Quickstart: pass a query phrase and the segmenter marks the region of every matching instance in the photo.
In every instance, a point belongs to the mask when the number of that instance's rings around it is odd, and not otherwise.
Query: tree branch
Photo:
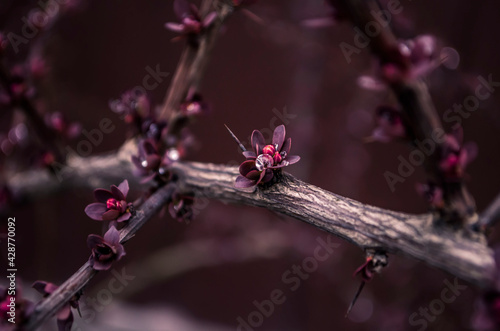
[[[478,222],[477,223],[478,228],[482,230],[483,230],[488,227],[492,227],[494,225],[499,221],[500,221],[500,193],[481,215]]]
[[[60,310],[73,296],[81,291],[85,286],[97,273],[92,267],[88,261],[82,267],[49,296],[37,305],[24,326],[27,331],[34,330],[41,325],[44,321],[52,316]],[[170,201],[175,188],[175,184],[169,184],[161,188],[147,199],[140,208],[136,211],[136,215],[130,220],[124,228],[120,230],[120,242],[124,243],[134,236],[137,231],[150,219],[166,204]]]
[[[16,199],[31,199],[43,195],[74,188],[88,188],[105,187],[120,182],[124,179],[128,179],[131,184],[137,184],[138,180],[132,173],[131,155],[137,154],[137,146],[135,140],[130,140],[125,142],[117,152],[104,155],[83,158],[76,155],[69,155],[65,165],[59,164],[53,168],[53,173],[39,169],[7,175],[7,184]]]
[[[187,43],[183,52],[173,79],[167,92],[164,104],[161,111],[160,116],[170,121],[171,133],[175,132],[176,123],[180,120],[178,112],[180,104],[185,100],[189,90],[194,87],[197,88],[200,82],[209,61],[210,54],[214,46],[220,30],[223,24],[229,17],[232,13],[234,9],[232,1],[228,0],[207,0],[202,3],[200,13],[203,18],[212,10],[216,10],[218,17],[201,37],[197,44]]]
[[[363,204],[357,201],[334,194],[285,174],[283,182],[266,189],[258,189],[254,192],[241,191],[234,188],[233,183],[239,172],[237,167],[227,167],[223,165],[184,162],[174,164],[172,169],[180,175],[179,183],[194,191],[196,196],[202,196],[227,202],[262,207],[298,219],[342,238],[364,249],[375,249],[410,256],[465,280],[481,288],[485,288],[493,284],[494,263],[492,250],[487,247],[485,237],[481,234],[470,232],[466,230],[456,231],[435,225],[431,214],[413,215],[383,209]]]
[[[462,224],[476,220],[474,200],[468,191],[463,181],[453,182],[446,181],[439,166],[444,148],[444,140],[436,139],[436,135],[444,133],[440,118],[435,108],[426,85],[421,79],[416,79],[398,81],[389,83],[403,110],[403,121],[412,141],[430,141],[435,143],[435,151],[429,155],[423,151],[426,156],[424,164],[429,180],[443,189],[444,206],[442,215],[444,219],[456,224]],[[376,0],[341,0],[346,8],[354,25],[362,31],[369,25],[376,26],[380,32],[370,38],[370,46],[374,55],[378,57],[382,65],[391,63],[402,69],[407,69],[412,65],[402,61],[399,50],[397,39],[392,32],[389,25],[382,26],[372,14],[381,10]],[[330,0],[334,5],[338,0]]]
[[[177,162],[171,168],[179,177],[177,184],[181,190],[194,191],[196,197],[206,197],[226,202],[261,207],[298,219],[342,238],[364,249],[378,249],[393,253],[409,256],[450,273],[481,288],[491,286],[493,281],[494,263],[492,250],[486,246],[486,238],[481,234],[471,232],[465,229],[455,231],[447,227],[435,225],[432,214],[414,215],[387,210],[363,204],[357,201],[334,194],[285,174],[284,181],[265,189],[258,189],[254,192],[248,192],[235,189],[233,183],[239,173],[237,168],[220,165],[189,162]],[[90,182],[109,182],[109,174],[123,178],[130,178],[128,155],[133,148],[133,144],[129,141],[114,158],[111,154],[104,157],[73,158],[71,163],[72,167],[72,175],[62,187],[69,188],[72,184],[89,186],[89,174],[93,174]],[[57,179],[39,172],[29,172],[29,177],[35,180],[32,188],[22,174],[12,177],[8,185],[19,195],[38,195],[43,188],[58,188]]]

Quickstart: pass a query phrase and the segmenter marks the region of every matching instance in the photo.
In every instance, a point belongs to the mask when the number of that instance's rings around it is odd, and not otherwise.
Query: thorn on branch
[[[376,274],[380,273],[384,267],[388,265],[388,257],[386,253],[382,251],[367,250],[366,255],[366,259],[364,263],[354,272],[353,277],[359,274],[362,278],[361,283],[352,300],[345,315],[347,317],[352,309],[366,283],[371,281]]]

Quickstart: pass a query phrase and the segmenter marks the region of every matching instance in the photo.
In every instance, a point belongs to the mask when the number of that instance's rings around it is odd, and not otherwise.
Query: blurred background
[[[209,201],[191,223],[179,223],[168,215],[151,219],[125,247],[128,255],[112,267],[134,278],[113,294],[108,288],[114,272],[102,272],[88,284],[82,302],[82,319],[75,314],[75,324],[82,330],[234,330],[258,308],[254,305],[270,298],[272,290],[281,290],[286,298],[257,328],[240,326],[240,330],[423,330],[423,324],[410,323],[410,316],[440,297],[447,280],[453,283],[454,277],[403,256],[389,256],[389,266],[366,286],[349,317],[343,317],[361,279],[352,277],[353,271],[365,261],[361,249],[337,238],[340,245],[303,280],[295,291],[281,277],[312,255],[320,240],[327,240],[328,235],[301,222],[258,209]],[[299,163],[286,169],[295,176],[327,190],[372,205],[412,213],[427,212],[427,204],[415,191],[415,183],[425,180],[421,167],[392,193],[383,175],[385,171],[397,172],[400,154],[407,160],[410,150],[403,144],[364,143],[374,128],[374,108],[392,100],[390,93],[368,91],[357,86],[358,77],[371,73],[373,60],[366,48],[347,62],[339,46],[342,41],[353,45],[354,32],[348,21],[321,28],[304,27],[303,20],[327,16],[331,9],[322,1],[276,0],[259,2],[247,8],[263,21],[256,20],[244,12],[237,12],[226,25],[216,45],[200,91],[213,109],[190,127],[198,141],[198,150],[187,158],[198,161],[235,164],[243,159],[224,127],[226,123],[242,141],[247,141],[253,129],[271,130],[283,122],[293,142],[292,152],[303,157]],[[183,42],[170,42],[176,35],[163,27],[166,22],[177,21],[171,1],[95,0],[80,3],[64,12],[43,34],[19,46],[19,53],[7,52],[7,61],[11,64],[25,61],[33,52],[44,59],[49,70],[36,84],[44,110],[61,112],[71,121],[78,121],[87,132],[98,127],[102,118],[109,118],[117,128],[92,150],[92,155],[118,149],[126,136],[126,126],[107,104],[127,90],[141,84],[149,66],[171,74],[149,92],[153,103],[161,104],[183,48]],[[434,34],[443,45],[457,49],[461,60],[455,70],[440,67],[426,78],[440,115],[473,93],[480,75],[500,82],[498,1],[400,0],[404,11],[393,19],[400,37],[410,38],[420,34]],[[14,205],[7,215],[16,217],[18,277],[22,280],[25,295],[34,301],[41,299],[30,287],[33,281],[43,279],[60,285],[88,259],[87,234],[101,232],[100,224],[89,219],[82,210],[93,201],[92,190],[75,189]],[[479,156],[468,168],[468,184],[481,212],[500,190],[499,113],[500,90],[496,92],[463,122],[465,141],[474,141],[479,147]],[[480,292],[469,286],[428,323],[426,330],[470,330]],[[37,1],[2,0],[0,4],[0,30],[21,34],[24,16],[40,6]],[[129,197],[138,197],[144,187],[133,187]],[[497,230],[489,235],[492,246],[499,240]],[[55,330],[55,319],[46,322],[45,330]],[[12,120],[2,120],[1,131],[8,130]],[[67,143],[74,150],[82,137]],[[7,255],[2,249],[2,267]]]

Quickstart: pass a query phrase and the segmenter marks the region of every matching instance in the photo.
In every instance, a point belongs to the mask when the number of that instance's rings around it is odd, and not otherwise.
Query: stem
[[[82,290],[85,286],[97,273],[92,267],[88,261],[82,267],[67,280],[55,291],[49,296],[37,305],[24,326],[25,330],[34,330],[43,324],[44,321],[55,314],[76,294]],[[120,242],[124,243],[134,236],[137,231],[163,207],[167,203],[171,201],[171,197],[175,189],[175,185],[170,184],[161,188],[147,199],[135,215],[120,232]]]
[[[200,12],[202,17],[214,10],[218,13],[218,17],[206,31],[201,35],[198,44],[187,43],[183,52],[173,79],[167,92],[160,116],[169,120],[169,132],[175,134],[183,125],[182,121],[183,117],[178,111],[182,102],[184,102],[188,93],[191,88],[197,88],[200,83],[206,68],[209,61],[210,55],[223,24],[230,16],[234,11],[232,1],[228,0],[205,0],[202,4]]]
[[[450,273],[479,287],[484,288],[493,284],[494,263],[492,250],[487,247],[485,236],[466,230],[456,231],[448,227],[439,227],[434,224],[432,214],[414,215],[387,210],[363,204],[357,201],[331,193],[315,186],[301,181],[288,174],[284,174],[283,181],[275,184],[266,189],[259,188],[252,192],[234,189],[234,180],[239,173],[237,167],[189,162],[173,164],[173,169],[179,176],[179,185],[185,185],[187,189],[193,190],[196,197],[203,196],[225,202],[261,207],[299,220],[340,237],[364,249],[370,249],[409,256]]]
[[[465,230],[456,230],[434,224],[432,213],[417,215],[398,212],[370,206],[354,200],[334,194],[285,174],[283,182],[274,184],[269,189],[258,189],[254,192],[236,190],[232,184],[239,173],[238,168],[212,164],[187,162],[176,162],[171,169],[179,175],[178,184],[181,190],[194,191],[196,197],[204,196],[213,199],[233,203],[266,208],[277,213],[287,215],[338,236],[364,249],[372,249],[409,256],[441,269],[482,288],[492,286],[494,266],[493,253],[487,245],[485,235]],[[92,182],[109,182],[110,168],[115,176],[130,177],[129,154],[123,150],[130,150],[132,144],[127,144],[115,156],[79,158],[75,157],[71,162],[72,176],[64,188],[71,188],[73,184],[80,186],[93,186]],[[46,187],[54,189],[60,188],[56,179],[49,176],[43,176],[44,171],[28,172],[28,180],[21,174],[10,177],[8,184],[18,196],[35,196],[43,194]],[[93,175],[89,185],[89,174]]]
[[[425,159],[424,166],[429,180],[443,189],[443,196],[445,205],[442,211],[441,219],[459,226],[472,221],[477,217],[475,213],[475,202],[462,181],[450,183],[446,181],[439,166],[444,145],[444,141],[436,141],[435,136],[440,133],[444,133],[440,118],[432,101],[426,84],[420,79],[395,83],[390,85],[398,100],[403,111],[403,121],[412,141],[431,141],[435,143],[435,151]],[[401,63],[397,40],[389,26],[382,26],[371,13],[381,10],[376,0],[342,0],[354,25],[363,31],[368,24],[377,26],[380,33],[370,38],[370,46],[373,54],[380,59],[380,64],[393,63],[399,66],[408,68],[409,63]]]

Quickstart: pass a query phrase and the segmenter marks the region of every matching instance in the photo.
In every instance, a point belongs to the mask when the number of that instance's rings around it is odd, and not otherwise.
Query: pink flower
[[[169,22],[165,24],[165,27],[170,30],[181,34],[182,37],[193,37],[198,35],[204,30],[210,26],[217,17],[217,12],[210,12],[206,17],[202,19],[199,12],[198,8],[193,4],[188,3],[186,0],[174,0],[174,10],[176,14],[180,20],[180,23]]]
[[[95,270],[107,270],[110,268],[113,261],[118,261],[126,254],[123,245],[120,244],[118,230],[112,225],[103,237],[93,234],[89,235],[87,239],[87,245],[92,250],[92,254],[90,258],[92,265]]]
[[[71,330],[72,325],[74,320],[72,312],[71,307],[76,308],[80,307],[78,301],[81,295],[77,294],[65,305],[56,313],[57,318],[57,322],[59,331]],[[37,281],[31,286],[45,297],[47,297],[59,287],[54,284],[49,282],[41,281]]]
[[[459,180],[463,178],[465,169],[470,162],[476,158],[477,154],[477,148],[476,144],[471,142],[463,144],[463,132],[462,127],[450,134],[446,135],[446,138],[442,152],[442,156],[440,164],[440,167],[446,180],[451,181]]]
[[[252,134],[251,141],[253,151],[244,151],[243,155],[248,159],[240,165],[239,169],[240,175],[236,178],[235,187],[240,188],[246,188],[255,186],[259,184],[268,182],[274,177],[274,173],[281,170],[281,168],[295,163],[300,160],[300,156],[289,155],[291,144],[291,138],[285,139],[286,132],[284,125],[280,125],[274,131],[271,145],[266,145],[262,133],[255,129]]]
[[[99,189],[95,189],[94,194],[95,198],[98,202],[88,205],[85,209],[85,213],[92,219],[101,221],[104,220],[115,220],[118,222],[127,221],[131,216],[131,212],[130,210],[131,204],[125,200],[129,190],[128,180],[125,180],[117,186],[113,185],[111,186],[111,190]]]

